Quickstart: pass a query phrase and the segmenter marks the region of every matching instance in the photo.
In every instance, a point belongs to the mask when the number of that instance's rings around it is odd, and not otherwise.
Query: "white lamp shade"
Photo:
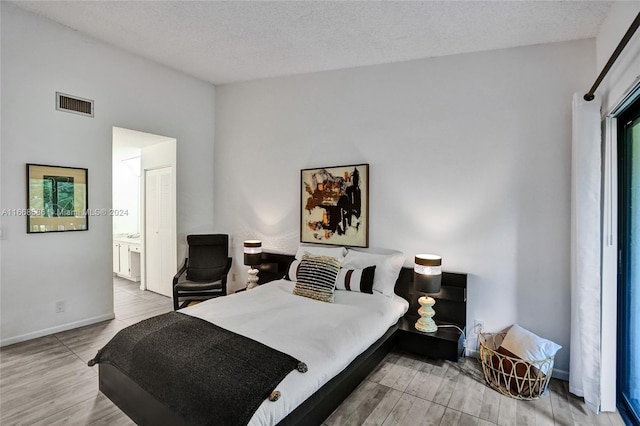
[[[439,255],[424,254],[420,254],[415,256],[414,265],[414,272],[418,274],[427,275],[440,275],[442,271],[441,270],[441,263],[442,259]]]
[[[261,241],[259,240],[248,240],[244,241],[244,253],[247,254],[257,254],[262,253]]]

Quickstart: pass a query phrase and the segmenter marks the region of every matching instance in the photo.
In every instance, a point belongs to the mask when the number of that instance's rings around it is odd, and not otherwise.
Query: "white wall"
[[[113,179],[112,184],[112,205],[114,210],[125,212],[127,214],[122,214],[114,215],[112,222],[114,235],[123,234],[131,234],[140,232],[140,201],[141,197],[140,190],[140,166],[135,169],[131,168],[132,161],[126,159],[131,159],[131,154],[139,160],[140,154],[140,149],[124,147],[120,148],[114,140],[113,149],[112,174]],[[135,149],[138,152],[132,153]]]
[[[25,162],[88,167],[89,209],[111,208],[111,165],[112,125],[176,138],[178,142],[177,163],[178,235],[213,228],[213,160],[215,88],[211,85],[119,50],[20,9],[10,3],[1,2],[1,94],[2,126],[0,204],[5,209],[25,207]],[[3,345],[111,317],[113,310],[111,259],[111,217],[90,217],[89,231],[26,235],[25,217],[2,217],[2,225],[6,235],[1,247],[1,318],[0,341]],[[95,118],[88,118],[55,110],[55,91],[95,100]],[[67,312],[55,314],[55,300],[67,300]]]
[[[264,248],[293,253],[299,242],[299,169],[366,162],[370,164],[370,246],[403,250],[409,262],[417,252],[431,252],[443,255],[443,269],[468,273],[468,328],[476,318],[484,321],[487,331],[498,331],[516,322],[565,347],[556,358],[557,370],[568,370],[569,320],[569,248],[571,105],[572,94],[591,83],[595,67],[595,40],[581,41],[525,47],[218,86],[216,90],[216,137],[214,170],[215,226],[234,235],[234,257],[239,260],[243,238],[262,238]],[[245,267],[236,263],[234,269],[238,276],[233,288],[244,286]]]

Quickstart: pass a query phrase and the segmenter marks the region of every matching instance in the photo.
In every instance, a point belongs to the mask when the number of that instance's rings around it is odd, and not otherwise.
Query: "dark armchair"
[[[201,301],[227,294],[227,276],[232,263],[232,258],[228,256],[228,234],[209,234],[205,235],[187,235],[188,255],[183,265],[173,279],[173,298],[174,310],[183,308],[193,301]]]

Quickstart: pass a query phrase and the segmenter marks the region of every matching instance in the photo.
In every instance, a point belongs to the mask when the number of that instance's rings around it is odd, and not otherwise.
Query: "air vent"
[[[56,91],[56,109],[62,111],[74,113],[86,116],[94,117],[93,111],[94,101],[73,96],[57,92]]]

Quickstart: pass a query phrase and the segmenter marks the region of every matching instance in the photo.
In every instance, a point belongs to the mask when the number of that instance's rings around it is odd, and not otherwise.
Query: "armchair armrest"
[[[226,289],[227,276],[231,268],[232,264],[232,257],[228,257],[227,261],[227,265],[226,265],[221,277],[221,280],[224,288],[225,287]]]
[[[227,261],[227,265],[226,266],[223,274],[226,276],[230,270],[232,265],[232,257],[228,257]]]
[[[188,258],[185,258],[185,261],[176,274],[173,278],[173,286],[174,286],[178,283],[180,276],[186,272],[188,264]]]
[[[222,292],[223,296],[227,294],[227,276],[231,268],[232,262],[232,257],[228,257],[227,264],[221,278]]]

